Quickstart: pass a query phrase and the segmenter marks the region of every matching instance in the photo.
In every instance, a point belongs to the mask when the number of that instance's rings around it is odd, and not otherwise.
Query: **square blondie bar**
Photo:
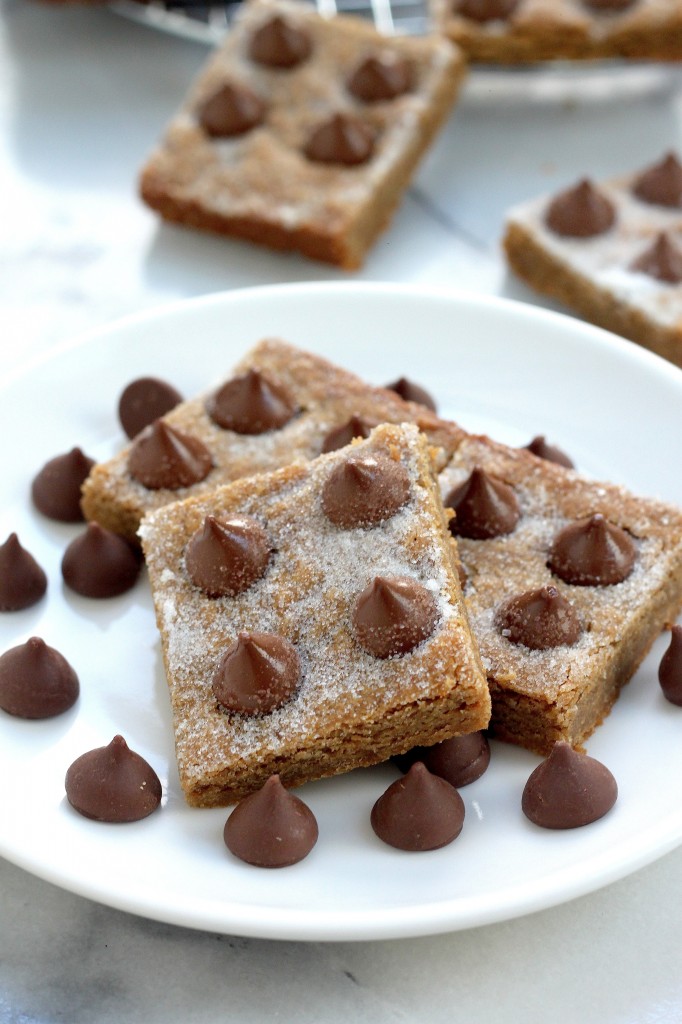
[[[476,647],[470,633],[457,572],[456,548],[447,526],[426,441],[414,425],[376,427],[369,438],[301,464],[231,484],[204,495],[158,509],[145,517],[140,530],[151,582],[171,699],[180,780],[188,803],[198,806],[226,805],[259,788],[275,772],[287,786],[377,763],[411,747],[486,728],[490,712],[489,692]],[[254,631],[284,638],[298,653],[301,674],[293,692],[273,708],[252,714],[222,706],[212,683],[228,647]],[[238,592],[211,596],[198,584],[189,552],[208,515],[224,522],[235,516],[258,524],[268,537],[269,555],[262,574]],[[407,579],[432,606],[434,617],[404,648],[376,653],[356,622],[354,608],[360,594],[378,577],[384,580]],[[349,458],[361,466],[399,473],[405,488],[396,502],[372,521],[349,522],[347,502],[340,503],[341,523],[328,506],[328,483],[336,471],[345,472]],[[383,624],[371,627],[381,637]]]
[[[312,258],[351,268],[359,267],[378,234],[386,227],[424,152],[451,109],[466,71],[461,53],[443,37],[386,37],[369,22],[351,17],[322,18],[311,5],[290,0],[248,0],[224,42],[209,61],[141,173],[140,193],[145,202],[168,220],[280,249],[297,250]]]

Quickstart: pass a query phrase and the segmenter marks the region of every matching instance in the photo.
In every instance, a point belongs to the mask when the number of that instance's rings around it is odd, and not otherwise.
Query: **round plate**
[[[295,867],[269,872],[239,863],[221,841],[227,810],[190,810],[181,797],[175,768],[168,702],[149,588],[144,576],[131,593],[106,601],[86,600],[64,589],[59,566],[65,545],[81,528],[48,522],[31,508],[29,482],[46,460],[77,445],[99,460],[108,457],[125,441],[116,418],[117,395],[137,375],[161,375],[188,396],[225,376],[247,348],[264,336],[277,336],[330,358],[377,384],[406,374],[436,395],[441,413],[516,446],[540,432],[572,454],[582,471],[682,504],[681,372],[636,347],[574,320],[528,306],[393,285],[317,284],[255,289],[194,300],[128,319],[62,349],[3,383],[0,391],[5,427],[2,538],[14,531],[49,573],[49,593],[35,608],[0,616],[0,651],[38,635],[65,655],[79,673],[82,694],[75,708],[52,721],[22,721],[0,712],[0,853],[28,870],[79,894],[149,917],[224,933],[295,939],[364,939],[428,934],[496,921],[543,908],[595,889],[647,863],[682,842],[682,711],[662,699],[655,672],[667,640],[662,636],[607,720],[589,742],[589,752],[609,766],[619,782],[620,798],[608,816],[586,828],[565,832],[545,832],[526,821],[519,806],[524,782],[540,759],[520,749],[493,742],[491,767],[481,779],[461,791],[466,805],[466,825],[457,841],[440,851],[408,855],[383,845],[368,824],[372,804],[398,774],[387,765],[304,786],[299,792],[317,816],[321,837],[309,857]],[[85,750],[108,743],[118,732],[155,767],[164,784],[164,805],[141,823],[113,826],[82,819],[65,801],[62,779],[70,763]]]

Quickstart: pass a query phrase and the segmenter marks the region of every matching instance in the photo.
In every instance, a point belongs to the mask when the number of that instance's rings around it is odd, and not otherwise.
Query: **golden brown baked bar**
[[[415,426],[383,425],[365,439],[309,462],[238,482],[205,495],[159,509],[143,519],[141,534],[152,586],[172,704],[178,766],[183,790],[190,805],[209,806],[228,804],[259,788],[275,772],[289,786],[379,762],[418,743],[429,743],[486,727],[490,712],[488,687],[469,629],[457,574],[455,546],[447,527],[426,442]],[[273,632],[288,639],[297,649],[303,671],[295,694],[273,711],[254,715],[224,711],[214,696],[210,683],[225,651],[243,631]],[[238,514],[255,517],[265,529],[274,550],[264,575],[238,595],[210,598],[189,578],[185,556],[188,543],[209,514],[220,517]],[[359,644],[353,626],[353,602],[375,576],[406,576],[426,587],[434,599],[438,617],[432,633],[409,652],[389,657],[374,657]],[[405,504],[383,521],[367,526],[336,526],[325,514],[322,495],[326,480],[350,454],[384,454],[404,468],[410,485]]]
[[[459,548],[468,579],[465,590],[475,636],[483,654],[493,699],[492,727],[496,735],[541,753],[548,752],[557,737],[579,746],[600,722],[662,628],[673,621],[682,604],[682,515],[676,510],[654,501],[635,497],[616,487],[582,479],[578,474],[484,438],[478,438],[383,389],[371,388],[353,375],[316,356],[279,341],[263,341],[238,364],[237,375],[255,368],[288,391],[300,412],[280,429],[249,437],[217,428],[205,411],[212,391],[173,410],[165,420],[197,433],[211,449],[217,467],[197,486],[179,491],[150,491],[131,480],[127,470],[129,448],[112,460],[95,468],[85,487],[85,513],[132,536],[143,514],[189,494],[208,496],[218,483],[318,456],[328,432],[345,423],[354,412],[370,420],[415,421],[428,436],[444,499],[468,472],[479,465],[514,486],[522,514],[512,533],[485,541],[459,537]],[[637,538],[638,555],[632,577],[614,586],[578,587],[556,580],[546,567],[550,540],[563,524],[599,512]],[[555,585],[575,606],[583,628],[577,645],[540,653],[508,642],[494,625],[498,609],[510,596],[545,585]]]
[[[308,256],[348,268],[359,267],[376,236],[386,227],[425,149],[451,109],[466,69],[462,54],[440,36],[417,38],[381,36],[368,21],[346,17],[322,18],[310,5],[288,0],[252,0],[245,6],[225,41],[203,70],[141,174],[142,198],[167,220],[240,238],[278,249],[297,250]],[[251,56],[254,37],[275,18],[281,18],[309,42],[309,53],[292,66],[263,65]],[[209,134],[202,116],[203,105],[227,84],[238,87],[241,96],[230,123],[240,133],[220,138]],[[371,57],[406,63],[407,79],[397,85],[391,68],[388,87],[374,65],[359,92],[371,90],[387,97],[364,100],[348,88],[354,73]],[[308,148],[315,133],[338,115],[353,119],[331,127],[313,159]],[[361,153],[366,141],[370,152]],[[249,89],[248,100],[240,90]]]
[[[415,422],[428,433],[433,446],[448,446],[440,457],[443,461],[457,437],[457,431],[422,406],[404,401],[394,392],[366,384],[356,376],[319,357],[276,339],[268,339],[257,344],[235,368],[231,379],[243,377],[249,370],[256,370],[291,398],[295,413],[282,427],[257,434],[244,434],[218,426],[208,411],[209,402],[219,389],[219,384],[204,394],[181,404],[164,417],[164,421],[205,444],[212,458],[213,468],[202,481],[189,487],[149,489],[133,478],[129,470],[129,458],[133,445],[128,445],[112,459],[95,467],[84,485],[82,505],[86,517],[134,541],[141,518],[148,511],[197,493],[212,491],[218,486],[240,478],[275,469],[294,461],[309,460],[320,454],[328,434],[358,415],[368,427],[383,422]]]
[[[682,55],[682,2],[677,0],[570,0],[435,0],[429,0],[433,23],[462,48],[472,61],[514,64],[562,59],[575,60],[603,58],[621,58],[643,60],[679,60]]]
[[[486,438],[465,438],[439,477],[444,497],[477,467],[512,486],[522,513],[512,533],[488,539],[458,538],[459,555],[468,580],[464,590],[472,627],[487,672],[492,700],[491,734],[541,754],[549,754],[555,741],[564,739],[578,749],[609,712],[623,685],[630,679],[661,630],[674,621],[682,607],[682,512],[660,502],[636,497],[620,487],[585,479],[575,472],[536,458],[526,451],[507,448]],[[634,539],[636,550],[634,569],[624,581],[610,585],[575,585],[563,581],[547,565],[553,541],[565,526],[600,513]],[[515,595],[549,586],[554,587],[576,610],[582,630],[576,644],[533,651],[506,638],[498,618],[502,605]]]
[[[613,206],[613,223],[606,230],[590,235],[573,237],[559,234],[547,224],[547,215],[555,196],[544,196],[516,206],[508,212],[503,245],[508,262],[515,273],[537,291],[553,297],[591,322],[639,343],[682,367],[682,250],[679,243],[682,226],[682,206],[679,201],[674,205],[647,201],[635,193],[637,182],[652,174],[682,178],[682,171],[673,155],[652,167],[592,186]],[[674,191],[663,198],[674,199]]]

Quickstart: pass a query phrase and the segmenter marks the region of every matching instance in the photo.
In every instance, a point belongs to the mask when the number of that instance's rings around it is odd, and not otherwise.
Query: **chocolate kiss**
[[[490,762],[490,745],[484,732],[481,731],[445,740],[430,747],[416,747],[404,755],[393,756],[392,760],[404,773],[417,761],[421,761],[431,773],[444,779],[456,788],[468,785],[483,775]]]
[[[580,622],[573,606],[552,586],[545,586],[536,590],[528,591],[513,597],[504,603],[497,614],[497,626],[505,637],[514,644],[521,644],[533,650],[544,650],[563,645],[572,645],[576,643],[581,633]]]
[[[419,385],[404,377],[400,377],[393,383],[386,385],[387,390],[393,391],[406,401],[412,402],[423,405],[433,411],[436,411],[436,404],[429,392]]]
[[[233,596],[245,590],[264,574],[268,564],[271,550],[267,533],[257,520],[249,516],[235,516],[220,519],[210,515],[205,518],[203,526],[190,539],[186,555],[186,567],[192,582],[210,597]]]
[[[16,533],[12,532],[0,549],[0,611],[18,611],[30,607],[42,598],[47,588],[47,576],[35,559],[21,544]]]
[[[51,519],[64,522],[78,522],[84,519],[80,506],[81,488],[95,462],[85,455],[79,447],[75,447],[68,453],[54,457],[45,464],[33,480],[31,492],[34,505],[41,513]]]
[[[617,797],[617,784],[611,772],[600,762],[586,755],[575,752],[566,741],[555,742],[549,757],[534,770],[527,781],[522,796],[522,810],[531,821],[542,827],[552,829],[563,829],[579,827],[590,823],[604,816],[615,804]]]
[[[465,815],[465,808],[461,797],[455,788],[443,779],[433,774],[420,762],[416,762],[404,777],[394,782],[374,804],[371,814],[371,825],[377,836],[387,844],[404,851],[415,852],[438,849],[452,842],[461,833]]]
[[[373,151],[375,136],[374,130],[359,118],[344,114],[335,114],[330,120],[321,125],[313,131],[304,149],[305,155],[313,162],[336,164],[351,166],[367,162]]]
[[[272,775],[260,790],[246,797],[237,805],[228,818],[224,830],[224,841],[229,850],[238,858],[252,865],[270,868],[286,867],[301,861],[310,853],[318,838],[318,826],[312,811],[302,800],[285,789],[278,775]]]
[[[436,601],[432,593],[416,581],[407,577],[378,577],[356,599],[352,617],[356,637],[361,647],[370,654],[381,659],[395,655],[409,653],[433,633],[438,617],[438,611]]]
[[[519,0],[458,0],[455,5],[455,12],[476,21],[481,22],[492,20],[506,19],[518,6]]]
[[[367,103],[390,100],[408,91],[412,83],[412,68],[409,62],[401,57],[385,54],[368,57],[358,66],[349,79],[348,88],[353,95]]]
[[[547,226],[554,232],[562,236],[586,238],[602,234],[609,230],[615,222],[615,209],[610,200],[596,190],[589,180],[583,179],[578,185],[559,194],[550,204],[545,218]]]
[[[660,663],[658,675],[660,685],[666,698],[675,705],[682,706],[682,625],[672,626],[670,644],[663,656]]]
[[[107,598],[120,595],[133,587],[140,571],[140,563],[131,546],[120,536],[94,522],[90,522],[84,531],[70,543],[64,554],[61,566],[63,579],[70,588],[81,595],[92,598]]]
[[[209,136],[219,138],[240,135],[245,133],[262,122],[265,115],[265,107],[261,99],[250,89],[243,85],[231,83],[225,83],[211,96],[203,104],[198,112],[200,124]]]
[[[631,269],[645,274],[663,282],[674,284],[682,281],[682,251],[672,240],[668,233],[660,233],[652,245],[643,252],[631,265]]]
[[[473,539],[487,539],[512,533],[520,517],[520,510],[515,493],[509,485],[478,468],[474,468],[467,480],[451,490],[444,500],[445,507],[454,508],[455,516],[450,522],[450,529],[453,535]]]
[[[260,27],[253,35],[250,50],[250,56],[254,61],[268,66],[280,68],[291,68],[305,60],[310,54],[312,47],[308,34],[280,16],[274,16]]]
[[[410,494],[410,483],[408,473],[402,464],[384,455],[352,455],[336,466],[327,479],[322,490],[322,507],[327,518],[336,525],[343,528],[373,525],[393,516],[408,501]]]
[[[610,585],[622,582],[631,572],[635,562],[636,550],[634,542],[628,533],[598,514],[589,518],[569,525],[558,533],[553,543],[548,564],[552,572],[566,582],[574,585],[589,586]]]
[[[118,405],[118,414],[120,422],[127,436],[131,439],[156,420],[169,412],[182,401],[182,396],[173,386],[160,378],[152,377],[142,377],[131,381],[120,394]]]
[[[295,691],[300,677],[300,661],[295,646],[283,637],[265,632],[241,632],[236,642],[228,648],[217,668],[212,683],[213,693],[224,709],[250,715],[270,712],[285,703]]]
[[[162,793],[160,780],[149,764],[138,754],[130,750],[122,736],[116,735],[109,745],[90,750],[75,760],[67,771],[65,782],[66,793],[69,803],[81,814],[88,818],[104,822],[117,823],[137,821],[151,814],[160,804]]]
[[[682,165],[675,154],[671,152],[665,156],[663,160],[642,172],[636,180],[633,186],[633,193],[642,200],[650,204],[672,207],[682,207]]]
[[[128,458],[128,468],[132,477],[149,490],[165,489],[176,490],[193,485],[206,478],[212,467],[212,461],[209,451],[199,439],[184,433],[159,419],[144,430],[133,443]]]
[[[356,438],[367,438],[376,424],[357,414],[353,414],[347,422],[329,432],[324,441],[321,449],[324,454],[344,447]]]
[[[547,443],[544,436],[538,434],[525,448],[536,456],[543,459],[568,468],[573,468],[574,464],[570,457],[557,447]]]
[[[294,415],[297,410],[287,393],[256,370],[250,370],[245,374],[227,381],[208,402],[208,414],[221,427],[243,435],[255,435],[283,427]]]
[[[72,707],[79,695],[79,682],[76,673],[64,657],[38,637],[32,637],[26,643],[10,649],[0,657],[0,707],[10,714],[27,719],[42,719],[57,715]]]

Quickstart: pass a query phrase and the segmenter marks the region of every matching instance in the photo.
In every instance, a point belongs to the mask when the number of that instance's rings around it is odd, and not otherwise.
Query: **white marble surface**
[[[335,944],[268,942],[189,931],[132,917],[62,891],[0,859],[0,1024],[121,1022],[306,1021],[330,1024],[347,1019],[377,1022],[479,1020],[495,1024],[519,1015],[526,1023],[677,1024],[682,1020],[679,903],[682,892],[682,849],[601,892],[523,919],[450,935],[406,941]],[[42,5],[25,0],[2,0],[0,29],[0,356],[5,373],[82,331],[165,300],[261,283],[342,278],[346,275],[305,261],[160,225],[136,198],[136,174],[144,156],[206,55],[205,48],[134,24],[106,10]],[[587,171],[598,177],[652,161],[670,147],[682,148],[681,100],[674,90],[638,93],[614,75],[612,95],[598,102],[575,89],[540,102],[474,82],[420,170],[411,192],[358,278],[375,280],[422,281],[539,301],[507,276],[497,251],[502,213],[510,203],[572,181]]]

